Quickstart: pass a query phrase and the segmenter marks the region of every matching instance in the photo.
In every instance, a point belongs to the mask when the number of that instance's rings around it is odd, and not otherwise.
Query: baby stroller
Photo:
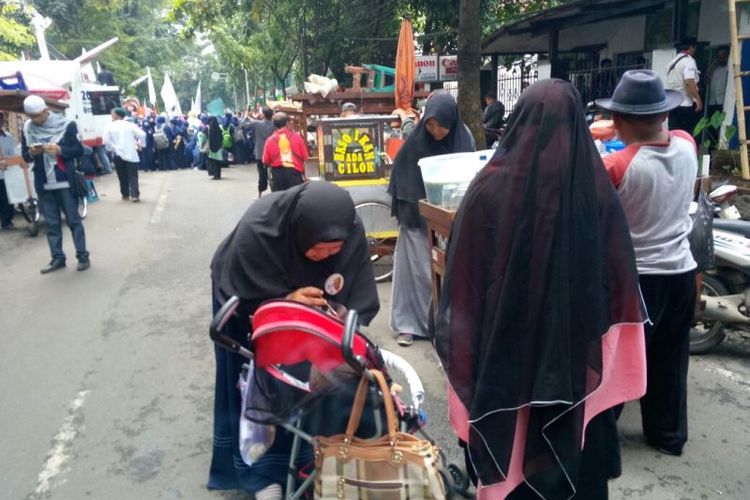
[[[316,440],[315,436],[328,436],[342,433],[348,420],[356,386],[362,375],[373,369],[381,371],[391,384],[391,394],[383,394],[377,391],[377,384],[370,384],[368,404],[357,435],[361,438],[378,437],[384,435],[383,398],[394,398],[402,431],[412,433],[420,430],[425,420],[421,407],[424,400],[424,390],[416,372],[403,358],[378,348],[369,338],[357,330],[357,311],[348,311],[344,322],[334,315],[292,301],[273,300],[261,305],[252,318],[253,331],[251,335],[252,352],[220,332],[237,307],[240,300],[232,296],[213,318],[210,330],[212,341],[249,359],[249,370],[241,376],[240,386],[248,387],[253,395],[244,406],[245,415],[253,425],[280,426],[293,434],[286,488],[286,499],[312,498],[311,488],[317,472],[312,464],[300,464],[300,457]],[[453,498],[457,482],[463,495],[469,480],[456,465],[444,465],[439,473],[446,490],[446,498]],[[412,403],[407,405],[400,401],[388,372],[390,368],[405,380]],[[245,456],[241,441],[241,453]]]

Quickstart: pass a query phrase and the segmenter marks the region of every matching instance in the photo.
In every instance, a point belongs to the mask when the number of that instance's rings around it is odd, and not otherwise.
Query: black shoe
[[[140,201],[139,197],[133,197],[132,199],[131,197],[131,202],[135,203],[139,203]]]
[[[65,260],[61,259],[53,259],[48,265],[40,270],[40,274],[47,274],[59,269],[66,267]]]
[[[83,271],[87,270],[90,266],[90,261],[91,260],[87,259],[86,260],[82,260],[78,262],[77,267],[77,271]]]
[[[647,444],[651,447],[664,454],[674,456],[681,456],[683,451],[682,445],[678,447],[674,446],[667,446],[661,445],[652,440],[647,439]]]

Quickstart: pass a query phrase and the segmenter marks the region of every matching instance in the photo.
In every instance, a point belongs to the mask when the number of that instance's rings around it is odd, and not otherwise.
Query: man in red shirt
[[[263,152],[262,163],[271,168],[271,191],[280,191],[301,184],[305,181],[304,174],[304,163],[308,156],[307,146],[304,139],[297,133],[289,129],[287,125],[289,120],[288,114],[282,112],[278,112],[273,115],[274,132],[267,140]]]

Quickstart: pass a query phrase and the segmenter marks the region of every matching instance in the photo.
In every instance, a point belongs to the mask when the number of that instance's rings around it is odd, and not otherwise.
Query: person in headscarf
[[[78,137],[78,130],[75,122],[67,120],[63,114],[51,112],[43,98],[32,95],[25,98],[23,105],[28,119],[23,126],[22,145],[22,155],[25,161],[34,164],[34,184],[39,197],[41,211],[47,223],[47,237],[52,259],[40,272],[46,274],[66,266],[66,258],[62,245],[62,228],[61,211],[65,214],[66,222],[71,231],[78,261],[77,269],[82,272],[90,267],[89,253],[86,248],[85,230],[78,211],[78,201],[71,193],[68,173],[75,171],[75,163],[83,154],[83,146]]]
[[[170,121],[170,123],[174,132],[174,138],[172,142],[173,158],[174,158],[175,168],[181,169],[186,168],[185,153],[185,147],[187,140],[187,132],[179,117],[173,117]]]
[[[174,130],[172,128],[167,122],[165,116],[161,115],[156,118],[155,133],[161,133],[162,131],[167,141],[167,147],[161,149],[157,148],[157,157],[160,171],[175,169],[173,149],[172,145],[175,138]]]
[[[324,182],[310,182],[265,196],[252,204],[235,228],[216,250],[211,266],[214,314],[231,295],[240,297],[238,312],[228,321],[223,332],[248,348],[247,335],[251,330],[249,317],[265,300],[284,297],[313,306],[323,306],[333,298],[324,292],[326,281],[337,273],[343,278],[343,287],[335,297],[336,302],[348,308],[357,310],[362,324],[368,325],[380,309],[374,275],[369,256],[369,248],[362,223],[356,214],[351,196],[340,187]],[[289,458],[290,435],[278,428],[274,444],[258,462],[249,467],[243,462],[239,452],[239,421],[241,402],[237,383],[244,357],[217,346],[215,350],[216,364],[213,453],[208,484],[210,489],[243,489],[255,494],[255,498],[281,498],[281,484],[285,484]]]
[[[154,130],[153,125],[148,118],[141,119],[140,127],[145,133],[145,139],[141,149],[139,152],[141,169],[145,171],[151,171],[155,170],[155,152],[153,136]]]
[[[620,475],[619,449],[614,414],[609,408],[645,394],[646,378],[642,311],[634,253],[625,216],[587,127],[580,96],[568,81],[546,80],[530,86],[520,97],[509,119],[507,131],[494,156],[472,182],[457,213],[448,244],[446,273],[435,323],[435,346],[448,378],[449,413],[452,426],[467,449],[467,462],[479,478],[478,499],[495,499],[598,500],[607,498],[607,479]]]
[[[224,157],[224,150],[222,146],[222,130],[216,117],[212,116],[209,121],[208,130],[208,142],[209,146],[207,156],[207,167],[208,175],[215,179],[221,179],[221,170],[226,164]]]
[[[395,158],[388,191],[392,197],[392,214],[397,218],[400,228],[395,250],[390,327],[396,332],[398,343],[405,346],[410,345],[414,337],[427,338],[428,312],[431,294],[430,260],[426,226],[419,212],[418,201],[426,197],[424,184],[418,162],[422,158],[436,155],[474,151],[474,141],[468,129],[460,118],[456,101],[450,94],[442,93],[431,96],[427,103],[424,115],[415,129],[408,137]]]
[[[207,162],[208,140],[207,132],[208,130],[208,125],[201,122],[198,128],[197,137],[197,141],[196,148],[198,152],[198,157],[196,165],[199,170],[207,171]]]

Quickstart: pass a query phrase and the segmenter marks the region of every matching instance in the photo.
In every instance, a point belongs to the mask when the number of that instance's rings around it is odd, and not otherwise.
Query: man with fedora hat
[[[598,106],[613,113],[614,126],[627,148],[603,158],[608,174],[618,193],[628,222],[635,252],[641,289],[646,308],[647,376],[647,394],[640,400],[644,435],[651,446],[667,454],[680,455],[687,438],[687,376],[689,352],[689,334],[693,319],[696,286],[695,279],[696,263],[691,254],[688,238],[692,225],[689,210],[698,167],[695,141],[690,134],[682,130],[666,131],[663,126],[669,111],[675,109],[684,99],[679,92],[665,89],[660,77],[652,70],[630,70],[623,75],[611,98],[595,100]]]
[[[680,92],[682,99],[680,105],[674,108],[669,115],[669,129],[682,129],[692,134],[695,127],[702,114],[703,104],[698,88],[699,77],[700,73],[694,58],[697,42],[695,38],[686,38],[676,44],[677,54],[670,62],[667,67],[667,77],[666,88]]]

